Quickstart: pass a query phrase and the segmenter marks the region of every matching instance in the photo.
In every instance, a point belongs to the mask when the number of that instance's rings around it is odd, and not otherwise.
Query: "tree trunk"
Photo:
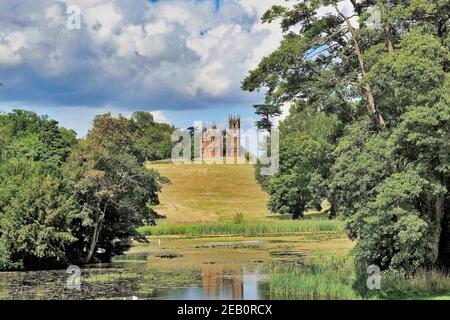
[[[391,54],[393,54],[395,51],[392,36],[391,28],[388,26],[385,27],[385,32],[387,40],[387,43],[388,51]]]
[[[340,12],[336,3],[333,4],[336,11],[345,21],[349,30],[352,35],[352,38],[355,51],[359,64],[362,77],[366,76],[366,71],[363,56],[359,45],[358,38],[358,34],[352,25],[350,21],[345,15]],[[378,125],[381,129],[385,129],[385,122],[382,116],[378,111],[375,104],[375,101],[371,87],[367,82],[363,87],[367,103],[368,110],[369,114],[373,116]]]
[[[95,251],[102,228],[106,210],[106,204],[105,207],[96,225],[95,225],[93,234],[90,245],[89,250],[87,255],[83,261],[83,263],[88,263],[90,262]]]
[[[301,215],[299,212],[295,212],[294,214],[293,212],[292,219],[293,220],[299,220]]]
[[[335,199],[334,194],[330,193],[328,201],[329,201],[330,205],[330,207],[328,217],[330,220],[336,218],[337,214],[336,210]]]
[[[443,266],[450,267],[450,212],[448,204],[446,207],[446,194],[442,193],[443,194],[438,195],[435,201],[436,218],[438,223],[440,227],[439,232],[439,241],[437,246],[438,252],[437,262]],[[441,176],[441,183],[448,188],[447,184],[447,180],[442,173]]]

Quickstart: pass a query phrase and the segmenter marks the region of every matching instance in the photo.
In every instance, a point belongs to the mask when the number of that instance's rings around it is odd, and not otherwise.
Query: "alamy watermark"
[[[381,268],[376,265],[369,265],[366,271],[368,275],[367,282],[366,280],[366,285],[369,290],[380,290],[381,288]]]
[[[379,30],[382,28],[381,19],[381,11],[379,7],[376,6],[368,9],[369,16],[366,22],[367,27],[370,29],[375,30]]]
[[[66,273],[70,274],[69,275],[66,282],[66,288],[70,290],[75,290],[80,291],[81,289],[81,270],[80,266],[72,265],[67,268]]]
[[[66,13],[68,17],[66,21],[66,27],[70,30],[80,30],[81,28],[81,19],[82,15],[81,8],[75,5],[71,5],[67,7]]]

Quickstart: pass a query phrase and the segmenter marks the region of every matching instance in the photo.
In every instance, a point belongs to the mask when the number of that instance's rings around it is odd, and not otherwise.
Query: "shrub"
[[[244,215],[240,212],[236,214],[233,218],[233,222],[236,224],[240,224],[244,223]]]

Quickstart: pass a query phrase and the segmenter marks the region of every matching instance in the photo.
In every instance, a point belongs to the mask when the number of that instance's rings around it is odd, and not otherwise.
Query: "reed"
[[[230,221],[219,223],[189,224],[164,225],[154,226],[145,226],[138,229],[139,233],[146,236],[155,235],[191,235],[195,236],[208,235],[238,235],[255,236],[271,234],[280,234],[304,232],[343,231],[343,222],[336,220],[307,220],[295,221],[289,220],[287,221],[261,222],[249,222],[237,223]]]
[[[270,269],[270,274],[269,278],[271,298],[278,299],[305,299],[326,300],[331,299],[336,300],[361,299],[352,287],[356,277],[353,267],[353,260],[350,256],[344,255],[334,255],[330,256],[318,255],[310,259],[304,267],[295,264],[279,265],[273,265]]]

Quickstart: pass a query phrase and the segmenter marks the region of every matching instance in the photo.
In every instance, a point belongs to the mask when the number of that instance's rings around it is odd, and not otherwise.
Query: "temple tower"
[[[235,158],[240,156],[240,129],[241,125],[239,116],[235,116],[231,115],[230,117],[229,115],[229,127],[228,132],[229,136],[228,137],[229,141],[226,145],[226,156],[229,157],[233,157]]]

